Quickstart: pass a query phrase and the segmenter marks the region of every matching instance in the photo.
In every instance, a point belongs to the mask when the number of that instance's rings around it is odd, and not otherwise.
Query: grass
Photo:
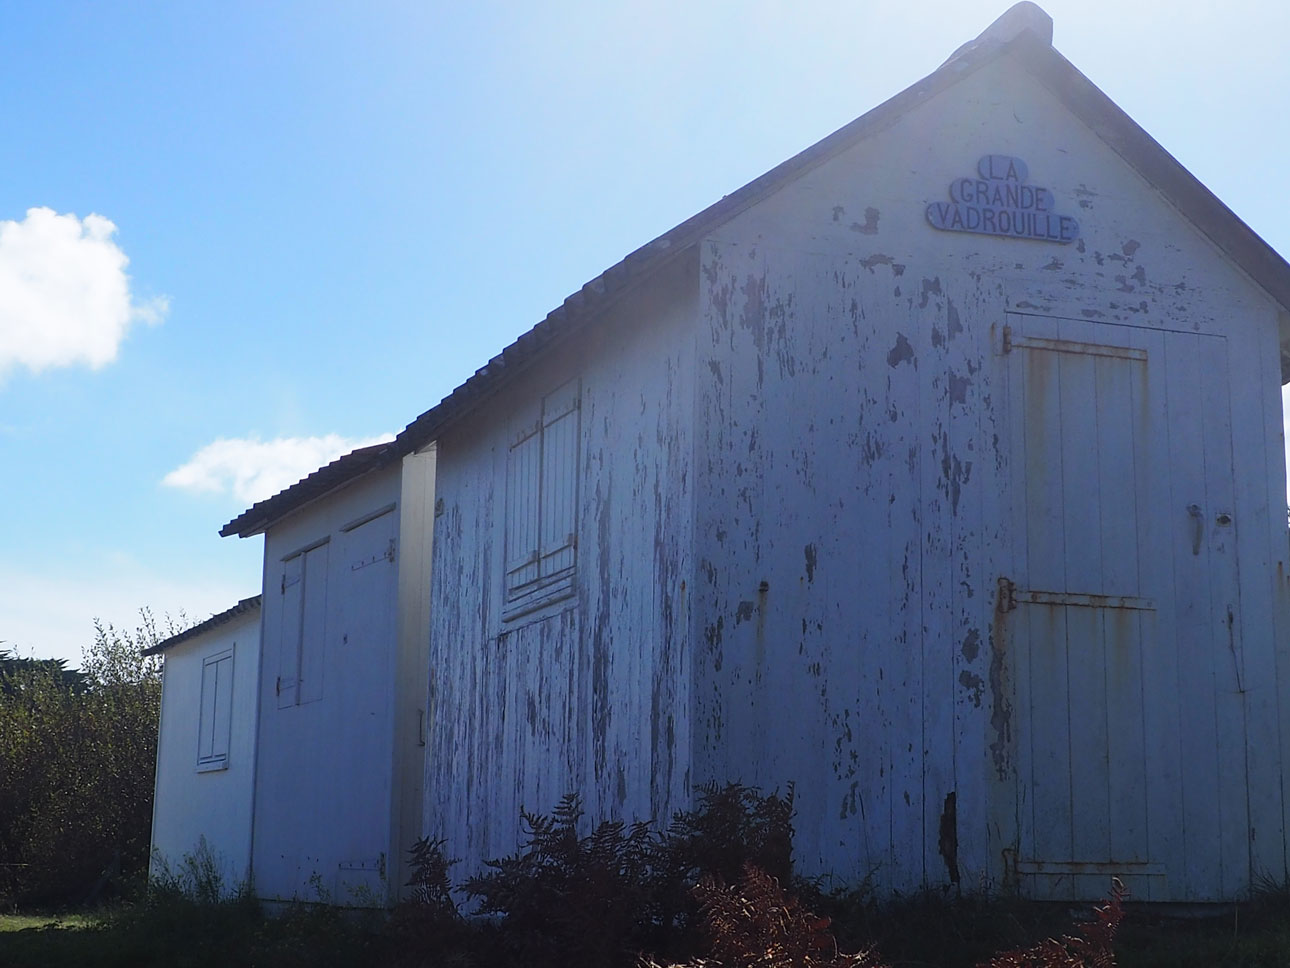
[[[280,918],[267,919],[253,901],[241,900],[201,904],[170,897],[160,902],[121,905],[92,913],[69,915],[0,915],[0,966],[54,968],[88,966],[92,968],[126,968],[130,966],[174,966],[178,968],[214,968],[218,966],[272,966],[280,968],[370,965],[379,936],[369,925],[349,921],[331,909],[301,907]]]
[[[48,927],[60,928],[64,927],[75,928],[86,926],[89,922],[88,916],[79,914],[62,915],[52,914],[13,914],[9,915],[0,915],[0,933],[37,929]]]
[[[380,921],[347,916],[329,908],[301,906],[278,918],[266,918],[252,900],[240,899],[211,904],[170,896],[86,913],[62,914],[29,913],[0,915],[0,964],[8,968],[123,968],[137,966],[292,968],[296,966],[402,968],[437,965],[479,968],[503,964],[484,932],[465,930],[453,945],[428,947],[425,937],[396,932]],[[993,900],[947,901],[935,894],[902,899],[887,905],[839,904],[832,924],[844,951],[875,941],[891,968],[972,968],[999,950],[1070,930],[1070,907]],[[1179,920],[1145,907],[1131,907],[1116,941],[1119,968],[1285,968],[1290,965],[1290,892],[1261,897],[1215,917]]]
[[[950,903],[934,896],[921,896],[898,901],[879,910],[870,910],[863,919],[835,919],[835,931],[844,950],[855,950],[866,940],[875,942],[892,968],[974,968],[1000,950],[1028,946],[1043,938],[1069,933],[1075,916],[1088,908],[1075,905],[1038,904],[1002,899],[986,901],[966,899]],[[1180,917],[1147,905],[1129,904],[1114,945],[1117,968],[1290,968],[1290,893],[1275,898],[1261,897],[1236,907],[1218,908],[1208,917]]]
[[[1251,902],[1211,918],[1186,920],[1164,917],[1142,909],[1131,911],[1122,928],[1121,943],[1117,946],[1121,968],[1197,968],[1208,965],[1226,968],[1259,968],[1290,965],[1290,904],[1271,904],[1257,898]]]

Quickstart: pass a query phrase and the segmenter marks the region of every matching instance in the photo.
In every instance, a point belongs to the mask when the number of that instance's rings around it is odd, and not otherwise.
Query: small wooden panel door
[[[1014,572],[1000,580],[999,609],[1007,627],[1017,718],[1017,840],[1013,871],[1024,894],[1038,898],[1069,899],[1105,896],[1112,875],[1120,876],[1138,899],[1205,899],[1224,896],[1225,884],[1248,882],[1248,850],[1243,851],[1245,782],[1240,717],[1222,726],[1218,720],[1233,668],[1223,665],[1228,650],[1239,657],[1230,438],[1225,341],[1219,337],[1034,316],[1010,315],[1004,341],[1009,378]],[[1236,824],[1236,835],[1221,836],[1222,823]]]
[[[336,545],[341,567],[336,570],[337,595],[334,669],[338,682],[330,688],[341,729],[336,738],[335,755],[346,764],[345,783],[337,786],[328,770],[318,795],[329,798],[328,811],[333,827],[325,834],[338,864],[332,892],[339,902],[362,905],[383,904],[398,886],[383,881],[390,826],[392,714],[391,703],[397,636],[397,515],[391,510],[340,533]]]

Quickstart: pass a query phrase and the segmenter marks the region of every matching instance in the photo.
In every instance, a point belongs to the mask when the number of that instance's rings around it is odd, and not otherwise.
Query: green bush
[[[94,900],[132,878],[141,878],[148,862],[160,692],[160,662],[140,656],[142,650],[163,638],[147,611],[134,634],[96,623],[94,642],[84,650],[82,674],[63,669],[60,663],[16,659],[9,655],[0,670],[0,904],[64,905]]]

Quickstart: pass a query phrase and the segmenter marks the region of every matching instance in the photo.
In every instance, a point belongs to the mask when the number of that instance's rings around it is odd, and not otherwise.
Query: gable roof
[[[448,424],[472,410],[542,356],[547,348],[562,341],[596,319],[600,311],[624,296],[733,217],[837,155],[890,126],[899,118],[979,69],[1005,56],[1014,58],[1131,167],[1136,170],[1239,267],[1290,313],[1290,265],[1095,85],[1052,47],[1052,20],[1037,4],[1024,0],[1008,10],[975,39],[962,46],[933,73],[630,254],[586,284],[439,402],[408,425],[376,460],[387,464],[432,442]],[[260,503],[222,528],[221,535],[258,533],[278,518],[321,495],[316,485],[308,485],[316,474]],[[1283,322],[1281,336],[1281,382],[1290,382],[1290,322]],[[346,477],[334,473],[329,479],[332,488],[341,487],[363,470]]]
[[[228,623],[238,616],[260,608],[262,596],[257,594],[240,601],[234,606],[186,630],[168,638],[142,651],[140,655],[149,656],[161,653],[209,630]]]

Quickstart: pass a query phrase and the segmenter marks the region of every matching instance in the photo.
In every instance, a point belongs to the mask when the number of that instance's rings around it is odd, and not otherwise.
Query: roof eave
[[[258,594],[241,600],[235,606],[214,615],[202,622],[141,651],[142,656],[150,656],[162,653],[209,630],[229,623],[241,615],[261,607],[262,596]]]
[[[257,503],[224,525],[218,534],[222,537],[232,536],[247,537],[262,533],[277,522],[373,472],[386,466],[402,454],[388,456],[394,445],[390,442],[357,449],[319,468],[296,483]]]

